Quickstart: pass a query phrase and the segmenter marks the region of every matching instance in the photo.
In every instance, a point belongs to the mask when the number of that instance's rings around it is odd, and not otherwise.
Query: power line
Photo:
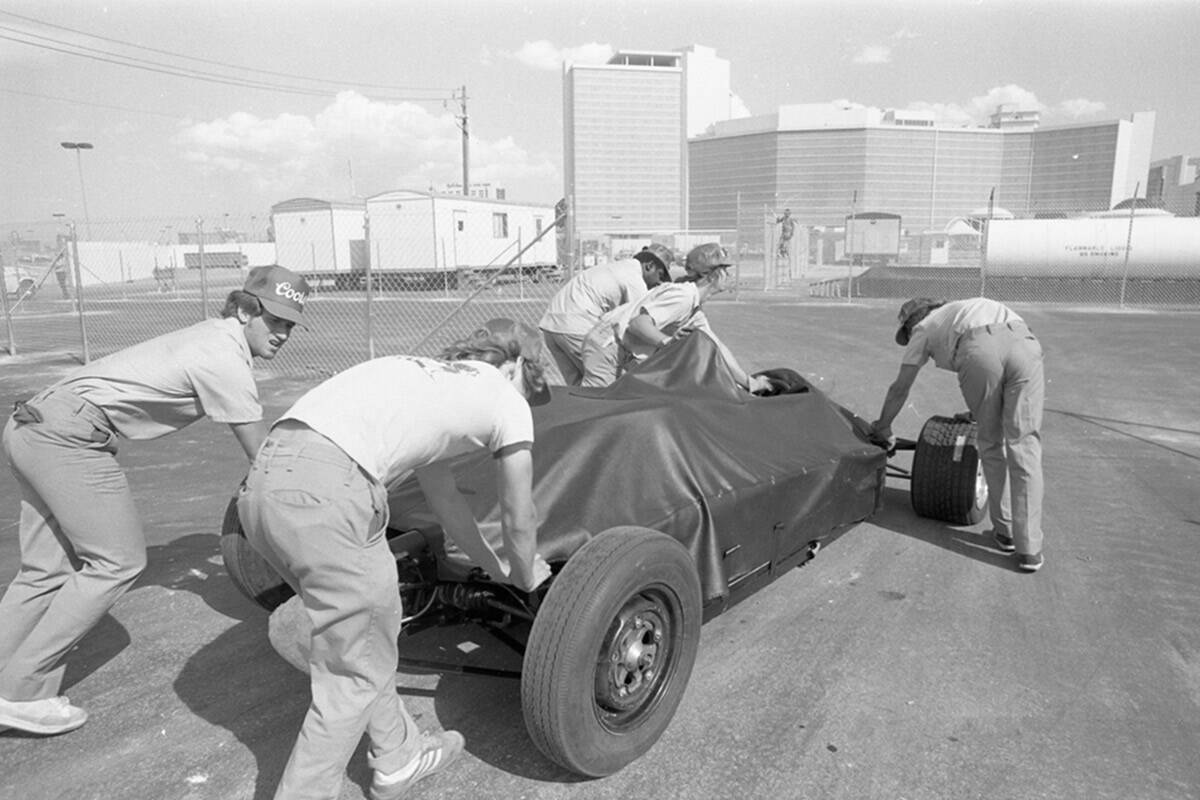
[[[227,85],[296,94],[327,97],[330,92],[261,84],[230,78],[212,77],[194,73],[190,74],[173,67],[159,68],[134,64],[118,59],[125,57],[110,58],[78,52],[60,47],[28,41],[10,36],[0,34],[0,39],[21,43],[34,47],[93,60],[142,70],[156,73]]]
[[[445,94],[450,91],[442,87],[410,87],[393,85],[340,81],[285,73],[242,66],[219,61],[201,58],[94,34],[7,11],[0,10],[1,14],[48,27],[112,43],[182,59],[208,64],[224,68],[252,72],[295,80],[327,84],[349,88],[362,88],[404,92],[432,92]],[[74,47],[84,46],[38,36],[50,41]],[[17,30],[15,32],[33,36],[38,35]],[[123,58],[134,58],[112,53],[106,53]],[[84,48],[100,52],[106,52],[90,48]]]
[[[161,64],[116,54],[95,55],[64,48],[81,46],[58,42],[66,47],[58,47],[0,34],[0,38],[38,48],[145,71],[212,83],[284,93],[321,97],[329,97],[330,90],[307,89],[300,87],[292,87],[224,76]],[[365,97],[378,100],[394,102],[418,102],[445,101],[443,97],[385,97],[364,92]],[[129,62],[142,60],[146,65]]]
[[[60,97],[32,92],[13,89],[5,87],[0,87],[0,92],[23,95],[36,98],[64,102],[76,105],[90,106],[100,108],[159,116],[177,120],[182,118],[186,115],[154,111],[85,101],[72,98]]]

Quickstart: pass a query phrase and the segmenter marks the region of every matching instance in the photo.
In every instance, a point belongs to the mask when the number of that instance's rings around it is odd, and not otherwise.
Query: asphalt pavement
[[[889,480],[883,510],[797,569],[705,626],[697,663],[679,711],[662,739],[647,755],[611,777],[585,781],[542,758],[524,733],[518,680],[445,672],[401,671],[400,691],[423,726],[458,729],[468,741],[462,762],[417,787],[412,798],[793,798],[1175,800],[1200,798],[1200,411],[1200,314],[1017,306],[1043,342],[1047,356],[1045,566],[1039,574],[1019,574],[982,534],[986,524],[960,529],[913,515],[904,481]],[[133,800],[270,799],[307,706],[307,679],[277,656],[266,641],[266,616],[240,596],[223,571],[215,537],[225,505],[246,464],[227,429],[205,422],[158,442],[124,443],[121,453],[150,537],[150,566],[140,581],[70,655],[65,692],[92,715],[81,730],[51,739],[0,732],[0,799],[127,798]],[[711,305],[712,324],[748,368],[793,366],[863,417],[873,416],[898,365],[892,305],[791,303],[748,298]],[[411,655],[510,665],[515,655],[484,630],[465,626],[422,633],[404,644]],[[952,375],[925,368],[895,431],[914,438],[925,417],[963,410]],[[0,585],[18,569],[16,488],[7,469],[0,470]],[[6,397],[42,387],[68,366],[0,359],[0,389]],[[364,798],[370,775],[361,746],[348,767],[342,800]],[[304,386],[272,378],[263,385],[270,410],[278,413]]]

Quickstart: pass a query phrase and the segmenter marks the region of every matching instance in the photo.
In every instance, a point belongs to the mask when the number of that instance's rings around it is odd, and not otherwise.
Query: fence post
[[[995,187],[992,187],[989,197],[987,216],[984,221],[980,244],[980,284],[979,297],[986,297],[986,292],[987,253],[991,222],[994,212]]]
[[[74,265],[74,273],[76,288],[76,306],[78,314],[81,340],[82,360],[85,365],[91,360],[84,313],[85,295],[82,279],[76,227],[73,221],[69,229],[71,241],[71,246]]]
[[[365,268],[365,332],[367,348],[367,359],[375,359],[375,346],[373,334],[373,308],[372,304],[374,279],[373,270],[373,265],[379,257],[379,242],[375,242],[375,255],[372,259],[369,252]]]
[[[1140,190],[1140,182],[1137,182],[1134,193],[1131,199],[1130,212],[1124,260],[1123,272],[1120,290],[1120,301],[1119,308],[1125,309],[1126,288],[1128,273],[1135,212],[1137,204],[1138,193]]]
[[[2,304],[6,325],[8,340],[8,351],[9,355],[16,355],[16,348],[13,328],[8,300],[8,292],[7,279],[5,273],[6,267],[0,264],[0,304]]]
[[[853,255],[854,243],[853,238],[854,224],[856,217],[857,190],[855,190],[852,197],[851,212],[847,228],[846,240],[847,244],[848,275],[847,286],[847,303],[852,302],[853,292],[853,265],[854,267]]]
[[[525,273],[523,267],[523,261],[520,256],[524,251],[522,244],[522,228],[518,227],[516,243],[518,248],[517,274],[518,278],[519,296],[520,300],[525,300]]]
[[[764,291],[770,292],[777,288],[777,243],[774,234],[774,211],[764,205],[761,218],[763,233],[763,271]]]
[[[208,307],[207,281],[204,252],[203,220],[197,217],[196,226],[198,246],[198,263],[200,274],[201,296],[201,320],[207,319]],[[186,256],[185,258],[185,270],[186,268]]]

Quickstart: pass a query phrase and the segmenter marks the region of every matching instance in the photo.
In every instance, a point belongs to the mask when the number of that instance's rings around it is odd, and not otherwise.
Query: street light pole
[[[93,238],[92,230],[90,226],[90,216],[88,210],[83,178],[81,154],[80,151],[93,149],[93,144],[88,142],[60,142],[62,148],[75,151],[77,158],[77,163],[85,221],[87,225],[89,239]]]

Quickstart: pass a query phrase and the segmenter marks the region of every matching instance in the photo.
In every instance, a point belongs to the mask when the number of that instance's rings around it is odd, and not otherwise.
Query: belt
[[[979,335],[991,334],[1006,330],[1016,332],[1030,333],[1026,324],[1018,319],[1004,323],[993,323],[969,329],[958,336],[952,349],[951,362],[955,359],[960,346],[965,342]]]
[[[95,443],[107,443],[116,430],[102,408],[67,388],[55,387],[43,391],[29,401],[19,401],[15,403],[13,416],[19,424],[43,423],[43,409],[47,403],[54,404],[65,404],[70,413],[91,424],[92,428],[88,438]]]

